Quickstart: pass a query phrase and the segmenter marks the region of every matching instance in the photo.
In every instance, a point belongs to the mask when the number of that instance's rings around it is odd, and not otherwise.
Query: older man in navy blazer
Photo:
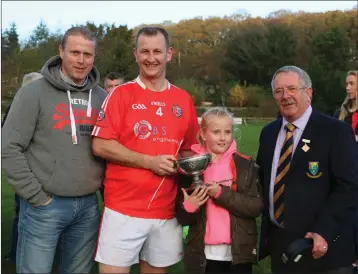
[[[274,75],[271,83],[274,97],[282,117],[266,126],[261,133],[257,162],[260,166],[260,176],[264,191],[265,204],[262,221],[260,248],[260,259],[271,255],[272,272],[290,274],[296,273],[353,274],[352,263],[354,259],[353,212],[358,203],[358,152],[353,149],[355,141],[352,129],[349,125],[318,112],[311,107],[312,85],[310,78],[304,70],[294,66],[286,66],[279,69]],[[296,239],[311,238],[314,245],[304,252],[302,257],[296,263],[292,260],[284,260],[283,253],[288,253],[287,249]]]

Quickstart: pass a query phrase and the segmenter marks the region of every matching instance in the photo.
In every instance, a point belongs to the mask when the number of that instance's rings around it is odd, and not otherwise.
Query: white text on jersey
[[[163,102],[159,102],[153,101],[151,103],[152,106],[165,106],[167,105]]]
[[[145,105],[143,104],[132,104],[132,109],[140,109],[144,110],[147,109]]]

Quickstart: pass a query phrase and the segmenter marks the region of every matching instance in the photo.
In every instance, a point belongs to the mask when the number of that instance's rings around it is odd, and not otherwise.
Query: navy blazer
[[[284,215],[285,229],[280,230],[280,237],[273,237],[271,232],[278,229],[270,220],[269,211],[269,190],[273,157],[277,139],[282,123],[282,117],[264,127],[261,133],[257,162],[260,166],[260,178],[264,192],[264,209],[262,219],[260,246],[260,260],[268,255],[272,255],[272,269],[280,270],[279,254],[295,239],[303,238],[307,232],[315,232],[322,236],[328,243],[328,251],[322,258],[315,260],[310,254],[293,266],[293,270],[322,271],[350,265],[354,260],[353,212],[358,203],[358,152],[355,145],[355,139],[352,128],[348,125],[338,120],[313,110],[308,122],[295,151],[289,171],[284,178],[285,182],[284,199],[285,206]],[[304,144],[303,139],[311,140],[307,145],[311,148],[306,152],[302,148]]]

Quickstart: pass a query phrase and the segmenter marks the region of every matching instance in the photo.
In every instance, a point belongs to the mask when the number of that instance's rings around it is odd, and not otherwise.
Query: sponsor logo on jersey
[[[179,140],[173,138],[161,137],[153,137],[153,142],[168,143],[174,143],[179,144]]]
[[[165,106],[167,105],[163,102],[152,101],[151,104],[153,106]]]
[[[152,127],[150,123],[145,120],[142,120],[138,122],[134,125],[134,131],[136,136],[140,139],[146,139],[151,135]]]
[[[145,105],[143,104],[132,104],[132,109],[143,110],[147,109]]]
[[[175,116],[176,117],[178,118],[182,116],[182,110],[179,105],[173,105],[172,110],[172,112]]]
[[[170,138],[166,137],[167,133],[167,127],[163,125],[160,126],[156,125],[151,125],[148,121],[144,120],[141,120],[135,124],[133,129],[135,134],[138,138],[143,140],[145,139],[152,138],[153,143],[154,142],[167,143],[179,143],[178,139]]]

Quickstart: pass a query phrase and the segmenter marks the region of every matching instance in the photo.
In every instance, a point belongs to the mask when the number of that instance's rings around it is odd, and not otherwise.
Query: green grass
[[[7,254],[10,249],[11,243],[11,232],[14,214],[14,193],[11,187],[6,182],[6,176],[2,172],[2,205],[1,209],[2,219],[2,228],[1,232],[2,240],[1,242],[2,258]],[[247,126],[243,125],[236,126],[234,133],[235,139],[237,140],[238,150],[243,153],[256,159],[257,153],[259,135],[264,124],[260,124],[251,124]],[[254,273],[257,274],[270,273],[270,263],[266,260],[260,262],[258,266],[255,266]],[[9,274],[16,273],[14,264],[9,261],[2,260],[1,271],[3,273]],[[169,273],[184,273],[183,263],[179,263],[169,268]],[[132,269],[132,273],[139,273],[137,265]],[[103,206],[101,199],[99,199],[100,203],[99,205],[101,209]],[[98,273],[95,266],[93,273]],[[258,219],[258,224],[260,224],[260,219]]]
[[[261,130],[265,124],[261,123],[256,123],[258,124],[251,124],[247,126],[243,125],[236,125],[234,130],[234,134],[237,144],[237,149],[242,153],[250,156],[256,159],[258,147],[259,138]]]

